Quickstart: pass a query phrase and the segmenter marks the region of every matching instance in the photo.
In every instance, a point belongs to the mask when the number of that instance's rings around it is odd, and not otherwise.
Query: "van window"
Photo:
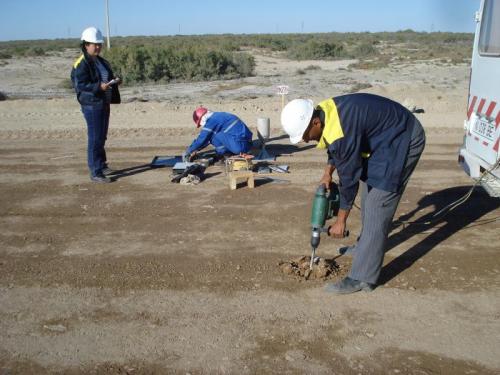
[[[500,56],[500,0],[485,0],[483,10],[479,40],[479,51],[481,55],[496,56]]]

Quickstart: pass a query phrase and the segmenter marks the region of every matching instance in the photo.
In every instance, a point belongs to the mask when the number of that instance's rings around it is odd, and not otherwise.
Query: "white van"
[[[491,196],[500,197],[500,154],[499,150],[500,128],[500,0],[482,0],[479,12],[476,13],[476,20],[477,24],[474,41],[469,90],[467,113],[467,118],[464,123],[465,132],[463,144],[459,152],[459,162],[470,177],[474,179],[480,179],[480,183]]]

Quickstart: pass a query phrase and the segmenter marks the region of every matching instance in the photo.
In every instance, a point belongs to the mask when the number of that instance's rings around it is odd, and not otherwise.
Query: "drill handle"
[[[329,187],[328,197],[328,201],[327,220],[332,218],[338,215],[338,213],[340,205],[340,195],[339,191],[338,186],[335,182],[332,181]]]
[[[322,228],[321,227],[321,232],[326,232],[329,237],[330,235],[330,230],[331,226],[326,227]],[[343,236],[344,237],[348,237],[350,233],[349,230],[345,230]]]

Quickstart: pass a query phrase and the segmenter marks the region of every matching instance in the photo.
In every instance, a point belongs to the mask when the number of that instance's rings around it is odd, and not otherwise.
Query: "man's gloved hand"
[[[185,162],[189,162],[191,158],[191,154],[187,151],[184,151],[182,155],[182,161]]]

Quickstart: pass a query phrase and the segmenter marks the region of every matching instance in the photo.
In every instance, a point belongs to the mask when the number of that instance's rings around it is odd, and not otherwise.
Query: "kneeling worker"
[[[362,290],[369,291],[374,289],[380,273],[392,220],[405,187],[425,147],[425,133],[420,123],[412,113],[400,104],[380,96],[362,93],[357,93],[335,97],[325,100],[314,106],[312,100],[296,99],[287,104],[281,113],[281,122],[293,145],[302,140],[306,142],[313,140],[318,142],[317,148],[328,150],[328,162],[320,182],[328,187],[332,180],[332,174],[336,169],[339,179],[340,209],[336,220],[329,230],[329,235],[338,238],[344,237],[348,217],[358,191],[359,181],[363,181],[361,196],[361,211],[362,227],[357,243],[347,249],[353,256],[352,268],[348,276],[339,282],[327,285],[327,291],[339,294],[346,294]]]
[[[209,143],[213,145],[218,156],[229,155],[238,155],[248,153],[252,145],[252,133],[245,124],[236,116],[230,113],[222,112],[213,112],[203,107],[198,107],[193,114],[193,120],[198,128],[201,128],[200,133],[183,154],[183,161],[189,161],[196,152],[206,147]]]

